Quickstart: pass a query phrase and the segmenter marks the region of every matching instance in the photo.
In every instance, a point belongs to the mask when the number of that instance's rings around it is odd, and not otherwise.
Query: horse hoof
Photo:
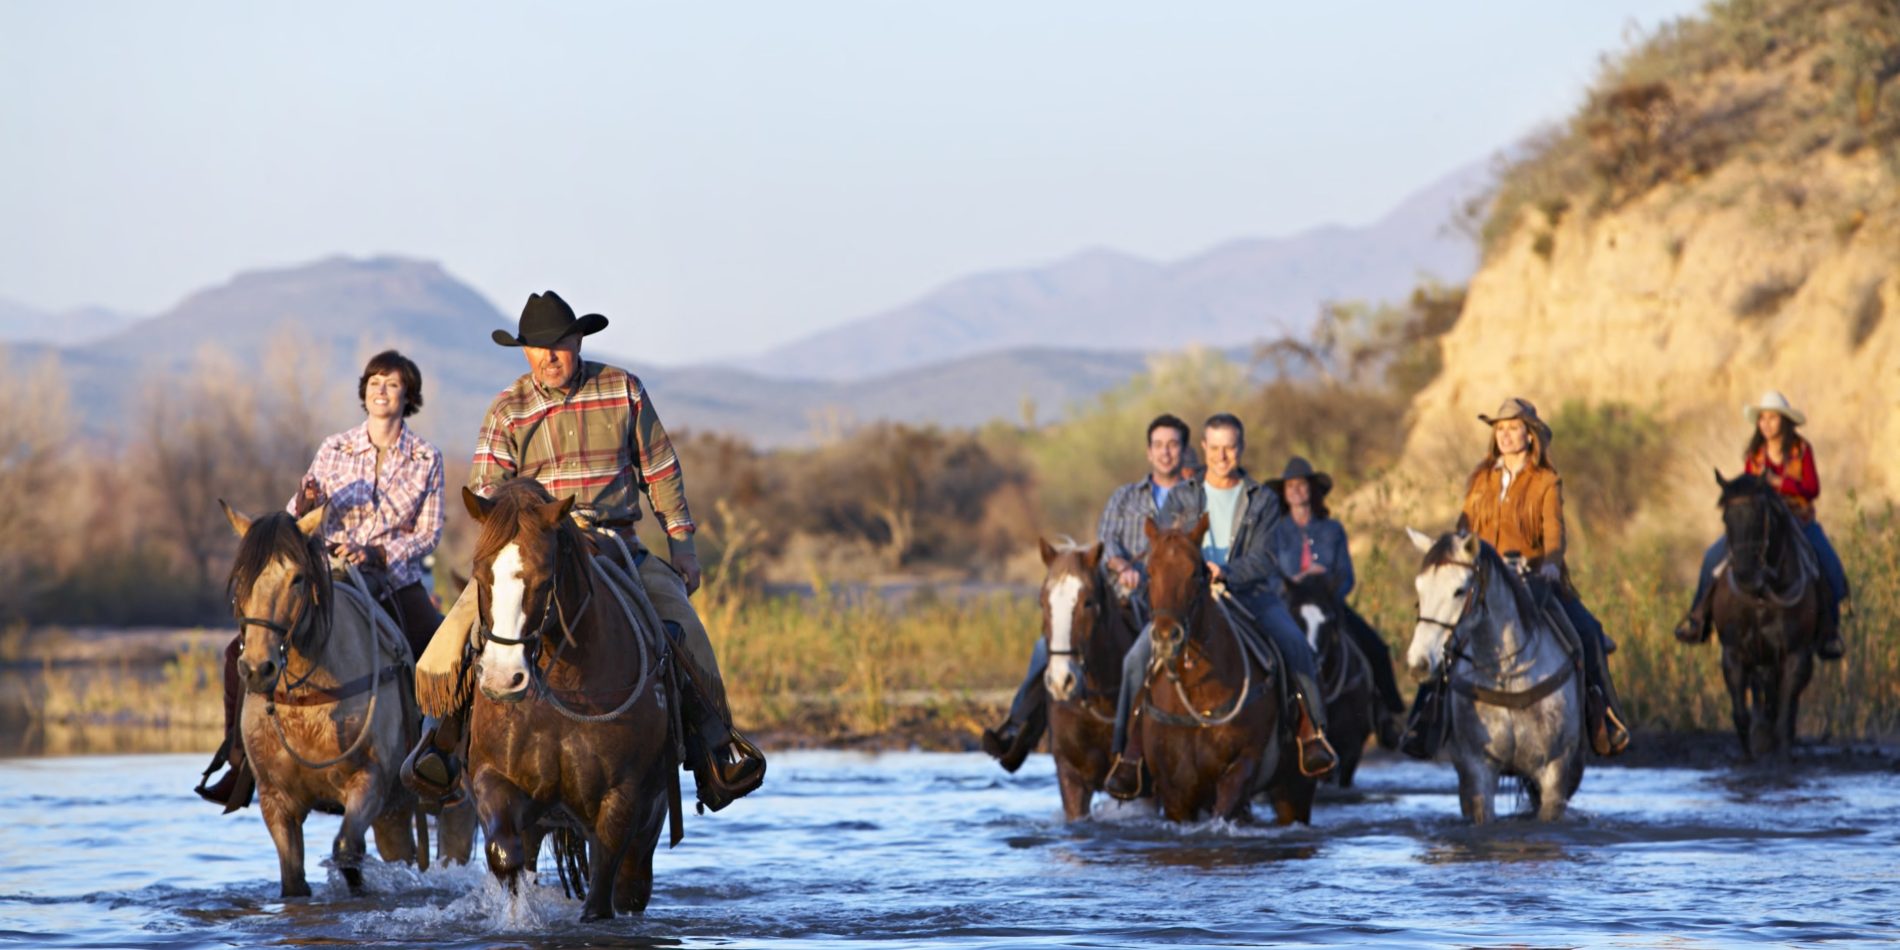
[[[308,898],[313,894],[307,883],[299,882],[295,884],[286,884],[282,887],[280,896],[285,899],[298,898]]]

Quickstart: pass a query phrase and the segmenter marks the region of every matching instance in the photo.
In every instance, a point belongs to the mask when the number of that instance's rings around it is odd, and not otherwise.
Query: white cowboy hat
[[[1771,390],[1764,393],[1755,404],[1744,407],[1743,414],[1751,428],[1757,424],[1760,414],[1765,411],[1776,412],[1797,426],[1805,424],[1805,414],[1794,408],[1783,394],[1778,391]]]

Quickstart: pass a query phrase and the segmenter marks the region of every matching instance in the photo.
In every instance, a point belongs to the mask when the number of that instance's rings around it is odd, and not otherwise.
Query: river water
[[[254,808],[225,817],[190,793],[203,757],[171,755],[0,759],[0,943],[44,947],[215,947],[328,943],[462,947],[645,946],[1077,946],[1318,944],[1404,946],[1599,946],[1874,945],[1900,940],[1900,773],[1805,766],[1798,779],[1726,770],[1603,768],[1588,773],[1567,820],[1552,826],[1517,820],[1478,830],[1459,822],[1450,766],[1374,758],[1360,772],[1360,789],[1323,795],[1312,827],[1168,826],[1137,808],[1099,804],[1091,821],[1063,823],[1050,758],[1038,755],[1012,777],[978,754],[788,752],[775,755],[766,788],[718,816],[689,817],[686,843],[658,857],[655,896],[646,916],[583,925],[549,869],[538,885],[510,897],[478,866],[417,871],[371,863],[371,897],[350,899],[337,876],[318,866],[337,820],[313,815],[307,830],[313,900],[279,901],[274,850]]]

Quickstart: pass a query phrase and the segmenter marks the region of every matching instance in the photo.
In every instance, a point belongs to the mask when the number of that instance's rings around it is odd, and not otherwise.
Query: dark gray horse
[[[1461,809],[1465,817],[1480,825],[1495,817],[1493,801],[1500,776],[1520,778],[1540,820],[1560,819],[1582,778],[1584,705],[1576,661],[1564,635],[1537,606],[1528,587],[1490,545],[1468,532],[1462,519],[1457,531],[1434,540],[1408,528],[1407,533],[1424,555],[1416,581],[1420,616],[1406,660],[1414,676],[1421,680],[1444,676],[1452,734],[1446,747],[1459,775]]]

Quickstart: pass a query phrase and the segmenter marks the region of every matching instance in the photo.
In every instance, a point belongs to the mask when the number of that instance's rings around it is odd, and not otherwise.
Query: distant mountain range
[[[1389,300],[1406,296],[1424,275],[1458,284],[1478,265],[1474,241],[1450,229],[1456,212],[1486,189],[1491,177],[1488,163],[1474,163],[1412,195],[1377,222],[1363,228],[1323,227],[1285,238],[1235,240],[1183,261],[1161,264],[1108,249],[1089,250],[1046,266],[986,273],[958,279],[905,306],[851,321],[736,364],[767,375],[847,380],[918,367],[983,352],[1031,346],[1154,352],[1181,349],[1190,344],[1228,347],[1305,334],[1325,302],[1344,299]]]
[[[1161,266],[1110,251],[1089,251],[1049,267],[965,278],[904,308],[823,332],[743,365],[652,366],[589,350],[589,356],[627,367],[644,378],[670,427],[733,432],[765,447],[807,443],[838,428],[880,420],[962,427],[1022,418],[1028,409],[1046,423],[1145,370],[1149,354],[1205,344],[1237,351],[1262,340],[1304,334],[1325,299],[1401,297],[1425,273],[1460,282],[1475,265],[1471,243],[1444,233],[1455,207],[1480,189],[1483,175],[1474,167],[1437,182],[1367,229],[1325,228],[1287,239],[1232,242],[1188,261]],[[424,370],[426,407],[415,426],[447,447],[470,441],[489,400],[526,368],[518,352],[493,345],[488,332],[515,322],[436,263],[393,256],[360,260],[338,257],[298,266],[246,272],[145,320],[94,309],[49,315],[11,304],[0,305],[0,339],[14,368],[48,356],[57,357],[88,429],[103,433],[135,415],[151,378],[192,369],[207,346],[224,350],[240,372],[270,358],[293,359],[335,381],[319,411],[339,419],[357,417],[353,378],[369,355],[391,345],[414,357]]]

